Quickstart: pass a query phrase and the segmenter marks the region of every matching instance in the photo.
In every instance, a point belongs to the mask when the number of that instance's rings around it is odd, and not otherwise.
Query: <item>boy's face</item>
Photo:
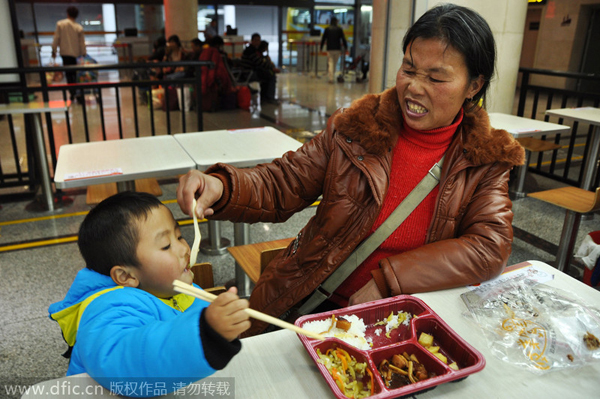
[[[193,272],[189,269],[190,247],[182,236],[178,225],[169,209],[164,206],[159,206],[151,211],[146,220],[142,220],[138,223],[139,239],[136,250],[136,254],[141,266],[136,274],[139,281],[139,288],[161,298],[168,298],[178,293],[173,290],[173,281],[177,279],[190,284],[193,280]]]

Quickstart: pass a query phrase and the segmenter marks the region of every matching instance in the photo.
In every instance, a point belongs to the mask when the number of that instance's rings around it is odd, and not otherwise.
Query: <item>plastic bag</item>
[[[64,73],[61,71],[57,71],[49,72],[51,71],[47,72],[46,73],[46,80],[48,84],[57,83],[63,82],[62,81],[64,77]],[[54,59],[51,59],[48,65],[48,66],[52,67],[56,66],[60,66],[60,65],[56,63]]]
[[[184,85],[183,94],[181,87],[177,87],[177,96],[180,109],[187,111],[192,111],[192,87],[188,85]]]
[[[538,284],[524,277],[502,282],[494,287],[487,286],[460,295],[471,314],[486,336],[489,348],[495,356],[506,362],[525,368],[537,374],[573,367],[580,367],[592,362],[600,361],[600,350],[597,345],[600,334],[600,311],[586,306],[571,293],[542,284]],[[586,339],[590,341],[590,346],[586,343]]]
[[[78,82],[83,83],[96,82],[98,79],[98,72],[95,70],[78,70],[76,76]],[[85,56],[81,56],[77,58],[77,65],[94,65],[98,62],[90,56],[86,54]]]

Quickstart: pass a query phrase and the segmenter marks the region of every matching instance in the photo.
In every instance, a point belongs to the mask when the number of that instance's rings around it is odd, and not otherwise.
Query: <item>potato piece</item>
[[[433,343],[433,336],[423,332],[419,335],[418,343],[427,348],[428,347],[430,347]]]
[[[457,371],[459,370],[459,368],[456,363],[457,362],[454,362],[450,364],[449,367],[454,370]]]
[[[447,364],[447,357],[443,355],[444,354],[437,352],[439,353],[435,353],[433,354],[437,357],[443,362]]]
[[[338,318],[336,323],[336,327],[345,331],[348,331],[351,327],[351,322],[341,317],[339,318]]]
[[[431,346],[427,348],[431,353],[435,353],[439,352],[440,347],[438,346]]]

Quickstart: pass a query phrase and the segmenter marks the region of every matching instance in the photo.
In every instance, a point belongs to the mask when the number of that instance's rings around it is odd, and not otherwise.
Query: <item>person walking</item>
[[[328,65],[328,79],[329,83],[333,83],[337,64],[341,54],[347,47],[346,39],[342,28],[338,26],[338,20],[335,16],[331,18],[330,26],[326,28],[323,34],[320,47],[322,52],[325,43],[327,43]]]
[[[67,7],[67,18],[59,21],[57,23],[52,44],[52,58],[55,60],[58,46],[60,49],[60,53],[64,66],[77,65],[77,57],[82,56],[86,54],[86,49],[83,28],[76,20],[79,13],[78,9],[73,6]],[[67,82],[70,84],[76,83],[76,71],[66,71]],[[71,93],[71,100],[74,99],[76,91],[72,88]]]

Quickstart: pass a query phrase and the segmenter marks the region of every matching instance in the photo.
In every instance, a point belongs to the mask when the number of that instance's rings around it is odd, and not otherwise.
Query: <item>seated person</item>
[[[203,50],[204,43],[198,38],[191,39],[192,52],[188,56],[188,60],[193,61],[198,61]],[[186,68],[186,77],[195,77],[195,67],[190,66]]]
[[[165,51],[167,43],[165,38],[161,36],[153,42],[153,50],[152,54],[148,57],[148,61],[150,61],[159,62],[163,60],[165,56]]]
[[[166,54],[163,61],[168,62],[176,62],[180,61],[187,60],[188,56],[187,52],[182,46],[179,38],[177,35],[173,35],[168,38],[167,43],[167,49]],[[164,67],[163,70],[164,77],[167,79],[177,79],[185,77],[185,67]]]
[[[259,33],[254,33],[251,38],[251,42],[245,49],[243,52],[242,57],[248,67],[252,68],[254,73],[252,80],[260,82],[261,90],[261,102],[276,103],[275,95],[276,89],[276,70],[273,64],[268,57],[263,56],[263,52],[260,51],[261,37]]]
[[[78,245],[87,267],[79,271],[64,300],[51,305],[49,309],[50,317],[58,322],[69,347],[70,362],[67,375],[87,373],[100,384],[113,392],[136,380],[138,386],[147,381],[151,391],[115,392],[129,396],[155,396],[161,393],[151,389],[161,383],[166,391],[173,391],[207,376],[224,367],[241,348],[241,343],[236,337],[251,326],[246,313],[248,302],[239,298],[235,288],[231,288],[211,303],[174,291],[173,280],[179,280],[192,285],[193,273],[189,268],[190,250],[170,210],[152,195],[139,192],[123,192],[107,198],[90,211],[80,227]]]
[[[223,52],[224,41],[223,38],[217,35],[208,40],[209,47],[203,50],[202,54],[200,56],[200,61],[210,61],[214,63],[215,67],[212,70],[207,67],[202,67],[202,92],[205,96],[209,91],[219,93],[227,93],[231,91],[232,82],[224,62],[224,55],[226,58],[226,53]]]

